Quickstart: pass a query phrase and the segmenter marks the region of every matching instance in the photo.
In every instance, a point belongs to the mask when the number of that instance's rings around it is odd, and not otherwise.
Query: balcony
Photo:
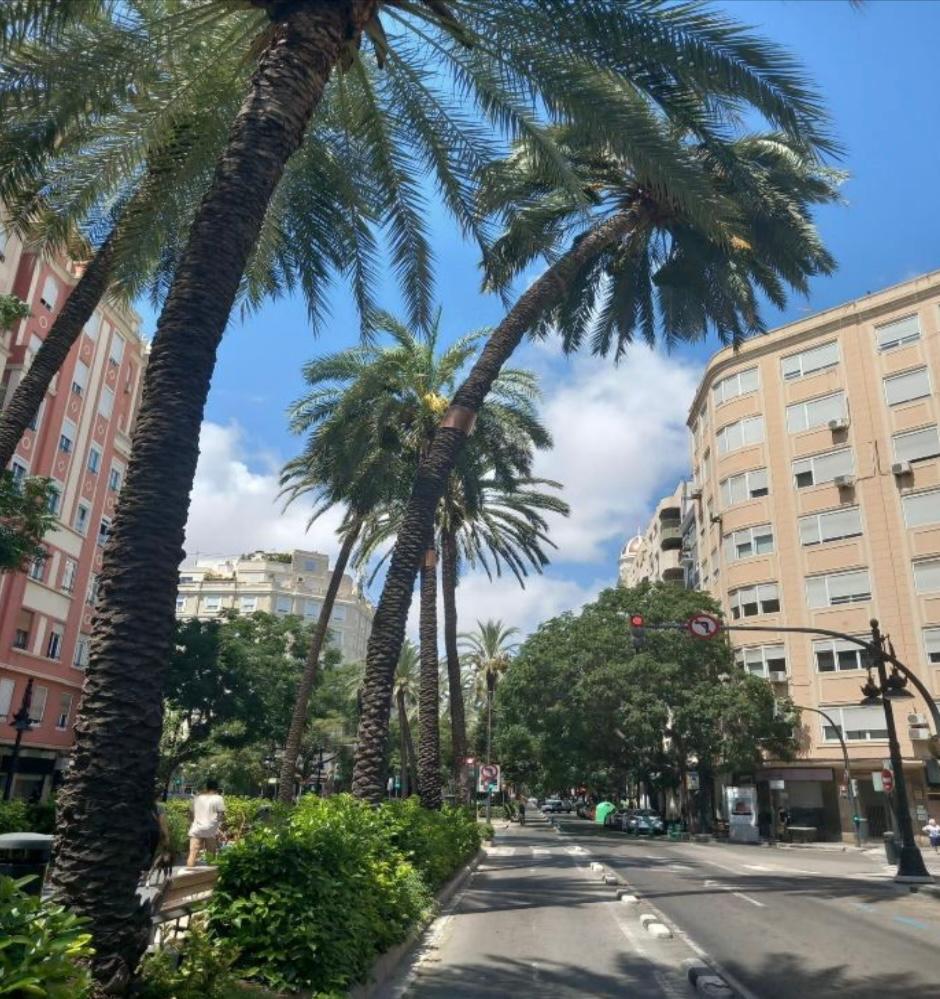
[[[662,572],[662,581],[681,585],[685,585],[685,572],[683,568],[678,567],[665,568]]]
[[[662,523],[660,533],[660,546],[663,551],[676,550],[681,549],[682,545],[683,534],[680,523],[676,521]]]

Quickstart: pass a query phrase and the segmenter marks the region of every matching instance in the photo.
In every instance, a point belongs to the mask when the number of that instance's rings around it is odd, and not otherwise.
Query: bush
[[[237,977],[233,969],[238,956],[238,949],[230,942],[212,939],[197,923],[188,933],[179,959],[170,951],[166,950],[147,956],[142,963],[136,994],[140,999],[228,999],[236,993]]]
[[[41,901],[38,897],[25,894],[21,888],[29,879],[14,880],[0,874],[0,994],[12,996],[34,996],[46,999],[81,999],[89,994],[91,985],[90,974],[82,961],[92,956],[91,935],[83,931],[84,921],[66,911],[64,907]]]
[[[11,801],[0,801],[0,834],[12,832],[33,832],[50,834],[54,832],[55,806],[53,801],[41,804],[27,803],[21,800]]]
[[[238,842],[256,828],[284,825],[292,811],[291,807],[263,798],[225,795],[225,828],[227,839]],[[191,823],[191,797],[169,799],[166,804],[167,821],[170,828],[174,853],[185,852],[188,845],[188,830]]]
[[[481,839],[479,826],[471,810],[458,806],[446,806],[439,811],[432,811],[422,808],[418,799],[412,798],[387,802],[379,810],[393,845],[409,859],[431,889],[436,889],[451,877],[461,865],[479,850]]]
[[[237,965],[243,974],[278,988],[309,988],[321,992],[339,991],[366,974],[375,956],[401,940],[429,907],[431,894],[413,866],[391,842],[383,810],[376,810],[345,795],[326,799],[304,798],[281,828],[259,828],[219,856],[220,878],[209,908],[210,929],[217,936],[231,941],[242,952]]]
[[[495,831],[491,823],[485,822],[479,827],[482,839],[488,841],[492,841],[495,835]]]

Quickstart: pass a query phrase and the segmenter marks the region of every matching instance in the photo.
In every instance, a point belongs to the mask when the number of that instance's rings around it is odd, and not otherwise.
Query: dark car
[[[651,836],[664,834],[666,830],[665,824],[661,816],[651,809],[632,809],[624,815],[622,828],[627,832],[636,835],[647,835]]]

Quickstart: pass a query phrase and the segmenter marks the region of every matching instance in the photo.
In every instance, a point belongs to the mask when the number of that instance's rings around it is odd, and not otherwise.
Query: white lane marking
[[[738,890],[736,886],[723,884],[710,879],[704,880],[704,887],[709,888],[714,888],[722,891],[729,892],[739,898],[757,907],[766,907],[766,903],[762,902],[751,897]]]
[[[486,852],[487,856],[498,857],[510,857],[514,855],[516,851],[516,847],[508,846],[495,846],[487,849]]]
[[[542,855],[551,855],[551,850],[546,848],[531,847],[532,854],[537,856]]]
[[[770,871],[777,869],[778,868],[771,868],[761,865],[756,865],[746,864],[743,865],[746,869],[763,872]]]
[[[691,866],[677,863],[671,863],[667,865],[667,870],[680,871],[690,871],[694,869]]]
[[[755,899],[739,891],[733,891],[732,894],[741,899],[748,902],[757,907],[766,907],[765,903]]]

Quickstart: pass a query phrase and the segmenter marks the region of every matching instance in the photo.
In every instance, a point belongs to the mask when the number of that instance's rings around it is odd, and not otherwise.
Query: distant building
[[[32,730],[25,734],[13,795],[21,798],[49,792],[55,772],[62,769],[73,740],[72,730],[88,657],[92,613],[103,550],[130,455],[131,439],[148,349],[140,334],[140,319],[133,311],[104,303],[96,311],[53,382],[31,428],[25,433],[9,466],[15,477],[48,476],[55,485],[52,506],[60,521],[45,539],[46,556],[24,572],[0,575],[0,781],[5,773],[14,732],[8,722],[20,706],[28,678],[33,677]],[[82,270],[80,266],[63,258],[44,259],[26,252],[18,239],[0,229],[0,294],[14,293],[29,305],[33,315],[0,336],[0,405],[5,405],[28,368]]]
[[[628,541],[621,552],[619,560],[619,583],[625,587],[633,587],[643,582],[669,582],[684,586],[697,586],[697,579],[695,551],[696,539],[696,505],[690,494],[688,482],[680,482],[672,494],[660,500],[646,528]]]
[[[200,556],[185,562],[181,568],[176,610],[178,619],[215,619],[223,609],[236,610],[243,614],[259,611],[282,615],[292,614],[314,623],[319,616],[330,575],[329,556],[316,552],[295,550],[289,553],[254,552],[250,554],[225,556]],[[332,642],[347,662],[364,660],[374,610],[350,575],[344,574],[330,620]]]

